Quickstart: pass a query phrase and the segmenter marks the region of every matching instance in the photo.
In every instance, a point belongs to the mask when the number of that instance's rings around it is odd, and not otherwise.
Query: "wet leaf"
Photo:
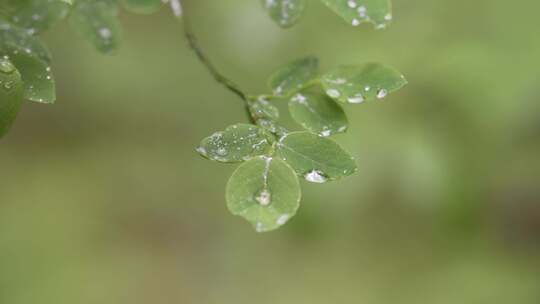
[[[247,160],[256,156],[265,154],[270,147],[269,135],[262,129],[256,126],[247,124],[237,124],[229,127],[224,131],[217,132],[203,140],[197,150],[201,155],[211,160],[222,162],[241,162]]]
[[[354,26],[358,26],[362,23],[368,22],[374,24],[375,28],[379,29],[384,28],[392,21],[391,4],[390,0],[320,0],[332,10],[344,19],[348,23]]]
[[[259,96],[257,97],[253,97],[248,100],[248,106],[250,113],[251,117],[256,121],[261,119],[265,119],[275,121],[279,119],[279,110],[275,106],[271,104],[265,96]]]
[[[13,123],[20,109],[23,98],[23,87],[21,77],[14,65],[7,59],[0,58],[0,138],[4,136],[8,131]]]
[[[389,94],[403,87],[407,82],[403,75],[393,68],[388,66],[377,63],[368,63],[360,65],[349,65],[341,66],[324,75],[321,79],[322,84],[328,96],[343,103],[360,103],[364,101],[384,98]]]
[[[51,58],[50,53],[46,46],[36,37],[31,35],[25,30],[0,19],[0,52],[3,55],[8,52],[24,52],[34,56],[45,62],[50,62]]]
[[[345,132],[347,129],[348,123],[346,115],[342,108],[333,100],[322,93],[302,92],[293,96],[289,103],[289,110],[293,119],[299,124],[309,131],[325,136],[329,136],[338,133]]]
[[[251,223],[258,232],[264,232],[276,229],[284,224],[295,214],[298,209],[301,196],[301,192],[297,176],[291,167],[283,161],[277,158],[261,157],[257,157],[241,165],[232,175],[227,185],[226,194],[227,205],[231,213],[242,217]]]
[[[288,28],[297,23],[299,19],[302,15],[305,9],[306,4],[306,0],[261,0],[270,17],[279,25],[284,28]]]
[[[24,98],[32,101],[44,103],[53,103],[56,97],[54,80],[49,66],[50,57],[49,52],[39,39],[30,35],[24,30],[10,24],[0,21],[0,57],[8,58],[17,68],[21,75],[24,85]]]
[[[275,72],[269,79],[269,86],[275,96],[287,96],[300,90],[305,86],[318,77],[319,69],[319,62],[317,58],[310,56],[291,62],[291,63]]]
[[[353,174],[357,169],[356,164],[351,156],[334,141],[308,132],[293,132],[280,139],[277,148],[278,155],[290,165],[295,170],[298,175],[302,176],[310,182],[321,183],[331,180],[335,180]]]
[[[70,19],[71,25],[86,39],[92,43],[97,50],[103,53],[111,53],[119,46],[121,33],[118,17],[118,6],[116,0],[78,0],[75,4]]]
[[[13,10],[10,14],[10,21],[21,28],[25,29],[30,34],[36,34],[48,29],[57,22],[65,18],[69,12],[70,4],[60,0],[8,0],[8,2],[13,3],[11,6]]]
[[[54,103],[56,96],[54,79],[48,64],[29,54],[20,52],[14,53],[8,53],[8,58],[18,67],[21,74],[24,85],[24,98],[34,102],[45,103]]]

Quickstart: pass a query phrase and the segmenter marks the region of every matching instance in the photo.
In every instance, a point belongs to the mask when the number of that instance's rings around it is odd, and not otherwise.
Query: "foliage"
[[[244,100],[251,124],[235,124],[204,139],[196,150],[203,156],[211,160],[228,163],[244,162],[234,173],[227,186],[226,195],[228,207],[233,214],[241,216],[253,224],[258,232],[273,230],[284,224],[295,214],[299,206],[301,194],[298,175],[309,182],[317,183],[338,180],[355,172],[357,168],[352,157],[329,137],[348,130],[348,121],[342,106],[380,99],[404,86],[406,81],[402,74],[391,67],[378,63],[343,65],[324,73],[319,70],[319,59],[309,56],[296,60],[278,70],[269,78],[268,86],[271,93],[266,95],[249,95],[215,69],[199,47],[182,11],[180,0],[0,0],[0,137],[6,133],[16,117],[23,99],[41,103],[54,103],[56,98],[54,78],[50,69],[51,55],[37,35],[64,19],[99,51],[106,54],[113,53],[120,45],[121,27],[118,17],[120,5],[134,13],[155,13],[165,2],[169,3],[175,15],[183,20],[185,33],[190,45],[215,78]],[[370,22],[378,29],[386,27],[392,19],[390,0],[320,0],[323,4],[354,26]],[[289,28],[299,21],[307,6],[307,0],[263,0],[262,4],[271,18],[281,27]],[[290,131],[279,123],[279,111],[272,103],[287,101],[292,118],[307,131]]]

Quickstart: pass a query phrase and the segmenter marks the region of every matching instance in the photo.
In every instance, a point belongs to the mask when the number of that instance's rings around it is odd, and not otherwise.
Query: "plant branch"
[[[199,44],[197,38],[192,29],[188,17],[185,6],[180,3],[180,0],[170,0],[171,6],[176,16],[181,18],[183,25],[184,34],[188,42],[189,46],[195,53],[200,62],[203,64],[216,81],[224,86],[247,103],[248,98],[246,93],[233,81],[224,75],[215,67]]]

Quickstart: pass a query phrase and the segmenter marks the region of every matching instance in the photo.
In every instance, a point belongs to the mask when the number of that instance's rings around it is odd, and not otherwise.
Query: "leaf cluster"
[[[322,73],[317,57],[309,56],[296,60],[279,69],[268,78],[269,93],[255,96],[246,94],[213,67],[198,46],[192,33],[184,29],[190,45],[217,80],[244,99],[251,123],[234,124],[202,140],[196,151],[205,158],[222,163],[241,163],[228,182],[226,192],[227,205],[231,212],[246,219],[260,232],[273,230],[283,225],[297,213],[301,199],[300,179],[315,183],[335,181],[353,174],[358,169],[352,156],[329,137],[348,131],[348,120],[343,106],[382,99],[407,84],[402,74],[390,66],[373,62],[343,65]],[[118,17],[120,6],[134,13],[154,13],[168,2],[177,18],[183,13],[180,0],[0,0],[0,137],[6,134],[16,117],[23,100],[47,104],[54,103],[56,98],[54,78],[50,66],[52,56],[38,35],[64,19],[99,51],[106,54],[113,53],[120,45],[121,27]],[[390,0],[322,0],[320,1],[354,27],[364,23],[371,23],[378,29],[386,27],[392,19]],[[282,27],[287,28],[297,23],[307,7],[307,0],[263,0],[262,5],[272,19]],[[279,112],[275,104],[287,102],[290,115],[301,126],[301,131],[289,130],[281,125]]]

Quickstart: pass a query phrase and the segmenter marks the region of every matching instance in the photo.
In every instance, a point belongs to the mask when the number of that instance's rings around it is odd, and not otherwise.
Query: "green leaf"
[[[296,60],[275,72],[269,79],[269,86],[275,96],[287,96],[300,90],[309,83],[318,77],[319,71],[319,62],[317,58],[310,56]]]
[[[227,185],[226,194],[227,206],[231,213],[242,217],[251,223],[259,233],[273,230],[285,224],[290,218],[294,216],[298,209],[301,196],[301,192],[297,176],[291,167],[286,163],[278,158],[262,157],[257,157],[243,164],[234,172]]]
[[[26,31],[10,24],[0,21],[0,56],[8,58],[18,69],[21,75],[24,85],[24,98],[37,102],[46,103],[53,103],[56,97],[54,80],[50,70],[49,62],[50,58],[49,52],[39,39],[29,35]]]
[[[14,65],[8,60],[0,57],[0,138],[4,136],[8,132],[18,113],[23,99],[23,87],[21,77]]]
[[[269,97],[264,95],[253,97],[249,97],[248,102],[248,108],[249,114],[253,121],[259,126],[270,133],[279,135],[287,133],[285,129],[278,124],[279,114],[279,110],[273,105],[269,101]]]
[[[270,17],[279,25],[284,28],[288,28],[297,23],[299,19],[302,15],[305,9],[306,5],[306,0],[262,0],[263,5],[267,11]]]
[[[50,52],[42,42],[36,37],[31,35],[25,30],[0,19],[0,53],[5,53],[13,51],[22,52],[38,57],[41,61],[50,62],[51,60]]]
[[[56,97],[55,86],[55,82],[48,63],[45,62],[34,56],[24,53],[19,52],[17,53],[12,53],[7,57],[19,68],[24,84],[24,98],[34,102],[45,103],[54,103]]]
[[[157,12],[162,6],[163,4],[162,0],[122,0],[124,7],[128,10],[135,13],[142,14],[149,14]]]
[[[363,23],[368,22],[374,24],[376,29],[383,29],[392,21],[391,4],[390,0],[321,0],[323,3],[340,16],[347,22],[355,27]]]
[[[275,121],[279,119],[279,111],[276,107],[271,104],[265,96],[258,96],[249,98],[248,102],[248,106],[250,113],[251,117],[256,121],[260,119],[266,119],[270,120]]]
[[[321,80],[322,84],[328,95],[332,98],[344,103],[360,103],[364,101],[384,98],[390,93],[402,88],[407,82],[403,75],[393,68],[377,63],[368,63],[360,65],[351,65],[341,66],[324,75]]]
[[[292,97],[289,103],[289,110],[293,119],[307,130],[325,136],[329,136],[338,133],[347,131],[348,123],[346,115],[342,108],[334,101],[325,95],[324,94],[308,92],[301,92]]]
[[[203,140],[197,150],[201,155],[211,160],[230,163],[233,162],[241,162],[247,160],[256,156],[266,154],[270,147],[270,141],[269,134],[257,126],[246,124],[238,124],[228,127],[225,131],[217,132]]]
[[[281,138],[277,146],[278,155],[290,165],[295,170],[297,174],[304,177],[307,181],[317,183],[323,183],[330,180],[335,180],[353,174],[357,169],[356,165],[352,157],[335,142],[327,138],[321,137],[308,132],[293,132]]]
[[[70,19],[71,25],[78,30],[81,35],[93,44],[98,51],[108,54],[113,52],[119,46],[121,32],[118,17],[118,6],[116,0],[78,0],[75,4]]]
[[[66,17],[70,9],[70,5],[64,1],[60,0],[7,0],[7,2],[13,3],[11,6],[13,10],[10,15],[10,21],[14,24],[26,30],[30,34],[36,34],[48,29],[52,25]]]

